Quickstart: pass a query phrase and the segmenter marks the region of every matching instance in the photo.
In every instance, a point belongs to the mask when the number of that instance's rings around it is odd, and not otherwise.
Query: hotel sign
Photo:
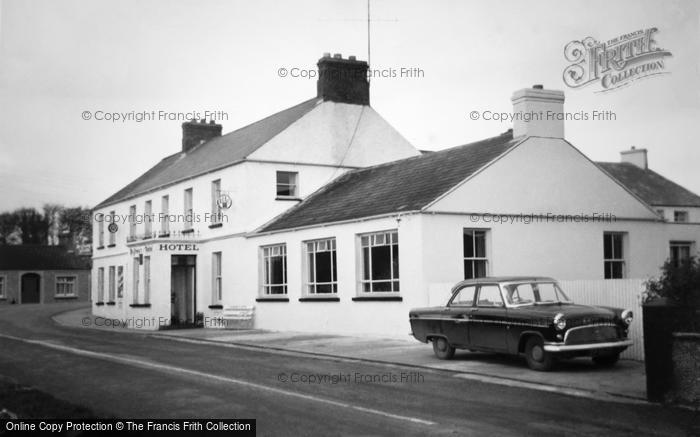
[[[199,251],[198,245],[191,243],[160,243],[156,245],[150,245],[137,248],[130,248],[130,255],[137,255],[145,253],[150,253],[154,251],[154,246],[156,251]]]

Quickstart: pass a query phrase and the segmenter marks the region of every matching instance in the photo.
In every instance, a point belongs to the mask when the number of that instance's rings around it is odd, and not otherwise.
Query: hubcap
[[[543,350],[541,346],[537,345],[532,348],[532,349],[531,353],[532,357],[535,361],[542,361],[543,357]]]

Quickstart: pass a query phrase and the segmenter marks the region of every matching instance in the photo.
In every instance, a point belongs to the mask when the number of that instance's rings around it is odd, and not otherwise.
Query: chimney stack
[[[222,132],[222,125],[216,123],[211,119],[208,124],[204,118],[199,122],[193,118],[192,120],[182,123],[182,129],[183,133],[182,140],[182,152],[188,152],[198,145],[216,137],[221,136]]]
[[[367,75],[369,66],[366,61],[358,61],[353,55],[347,59],[343,59],[341,54],[336,54],[331,57],[330,53],[324,53],[323,57],[318,62],[318,75],[317,89],[318,97],[326,101],[363,105],[369,105],[369,84]]]
[[[645,170],[648,169],[647,149],[637,149],[633,145],[630,150],[622,151],[620,152],[621,158],[621,162],[625,163],[629,163],[634,165]]]
[[[563,91],[544,89],[542,85],[535,85],[531,88],[527,88],[516,91],[511,98],[513,105],[514,118],[513,131],[513,136],[535,136],[564,138],[564,120],[565,116],[563,109],[565,99]]]

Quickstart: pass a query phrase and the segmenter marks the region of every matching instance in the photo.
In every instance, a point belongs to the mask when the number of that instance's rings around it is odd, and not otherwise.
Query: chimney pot
[[[516,116],[513,125],[513,137],[534,136],[560,138],[564,138],[564,118],[563,109],[565,98],[563,91],[543,89],[542,85],[536,85],[531,88],[526,88],[516,91],[511,98],[513,105],[513,112]]]
[[[647,150],[644,148],[640,149],[636,149],[633,145],[630,150],[622,151],[620,152],[621,162],[624,163],[629,163],[634,165],[645,170],[648,169],[648,165]]]
[[[182,130],[183,134],[182,139],[182,151],[186,153],[190,151],[198,145],[221,135],[222,131],[222,125],[214,123],[214,121],[207,123],[205,119],[200,120],[199,122],[193,118],[191,121],[182,123]]]
[[[317,96],[325,101],[332,101],[340,103],[344,103],[364,105],[369,105],[369,84],[367,76],[368,70],[368,64],[364,61],[357,60],[353,55],[347,59],[342,59],[341,54],[336,54],[332,57],[326,57],[325,53],[323,58],[319,59],[318,64]]]
[[[323,55],[324,58],[327,58],[331,56],[330,52],[324,52]]]

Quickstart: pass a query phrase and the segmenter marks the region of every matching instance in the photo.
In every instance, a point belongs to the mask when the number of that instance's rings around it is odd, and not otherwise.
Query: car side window
[[[479,290],[477,305],[481,307],[504,307],[502,299],[500,292],[500,289],[498,285],[482,285]]]
[[[449,306],[461,306],[459,307],[467,306],[471,307],[473,305],[476,286],[467,286],[456,292]]]

